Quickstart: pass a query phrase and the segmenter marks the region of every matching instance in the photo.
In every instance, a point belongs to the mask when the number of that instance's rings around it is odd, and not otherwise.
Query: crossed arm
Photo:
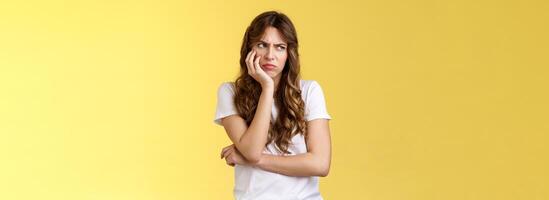
[[[245,122],[239,115],[232,115],[222,119],[222,122],[233,144],[224,148],[221,153],[221,158],[225,158],[228,164],[232,166],[235,164],[256,166],[264,170],[289,176],[319,176],[324,177],[328,175],[331,161],[331,142],[328,119],[316,119],[307,122],[308,137],[307,138],[307,153],[287,156],[264,154],[261,153],[266,143],[269,123],[260,123],[254,124],[254,120],[261,119],[262,116],[253,120],[250,127],[260,124],[266,127],[252,129],[247,127]],[[261,107],[262,100],[260,96],[258,111]],[[270,121],[270,105],[267,117]],[[257,112],[255,117],[259,117]],[[248,136],[245,139],[244,135]],[[246,145],[251,145],[255,147],[248,146]]]

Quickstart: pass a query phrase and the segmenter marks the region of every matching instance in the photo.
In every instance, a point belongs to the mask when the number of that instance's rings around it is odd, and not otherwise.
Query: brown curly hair
[[[259,40],[267,27],[274,27],[281,33],[286,41],[288,57],[284,66],[279,83],[274,95],[274,102],[278,109],[278,116],[275,122],[271,121],[268,133],[268,140],[267,145],[274,141],[279,152],[289,154],[288,148],[291,142],[291,138],[297,134],[303,134],[305,138],[307,137],[306,124],[304,117],[305,104],[301,96],[300,81],[300,69],[297,34],[293,24],[285,14],[274,11],[268,11],[257,16],[251,23],[246,30],[241,47],[240,58],[240,74],[235,83],[235,93],[234,100],[237,111],[241,117],[245,120],[248,126],[251,124],[256,110],[261,92],[261,86],[254,78],[248,75],[246,63],[245,59],[253,44]]]

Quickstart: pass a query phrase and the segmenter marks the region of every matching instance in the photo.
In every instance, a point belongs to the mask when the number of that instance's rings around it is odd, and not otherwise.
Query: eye
[[[279,51],[280,49],[281,51],[286,49],[286,47],[284,46],[279,46],[277,47]]]
[[[259,43],[256,45],[260,48],[264,48],[265,46],[265,44],[263,43]]]

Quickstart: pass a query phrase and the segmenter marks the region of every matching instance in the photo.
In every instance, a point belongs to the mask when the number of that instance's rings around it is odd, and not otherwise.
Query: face
[[[283,40],[283,36],[276,28],[272,27],[267,27],[263,35],[259,41],[253,44],[252,49],[256,51],[256,56],[262,56],[259,62],[261,67],[267,74],[273,78],[280,78],[281,73],[284,68],[288,56],[287,49],[287,43]]]

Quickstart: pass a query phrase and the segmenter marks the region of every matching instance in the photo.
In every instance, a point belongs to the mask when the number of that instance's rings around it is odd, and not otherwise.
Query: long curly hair
[[[257,16],[251,23],[246,30],[241,47],[240,58],[240,74],[235,82],[235,93],[234,100],[237,111],[241,117],[245,120],[249,127],[256,111],[261,91],[261,86],[254,78],[248,75],[245,59],[253,44],[259,40],[267,27],[274,27],[281,33],[287,44],[287,50],[288,56],[277,87],[274,96],[274,102],[278,109],[278,115],[274,123],[271,119],[268,135],[268,140],[267,145],[274,141],[278,151],[285,154],[289,154],[288,148],[291,142],[291,138],[297,134],[303,134],[307,139],[307,129],[304,117],[305,104],[301,96],[300,81],[300,66],[298,50],[298,41],[296,31],[294,25],[286,15],[282,13],[274,11],[268,11]]]

